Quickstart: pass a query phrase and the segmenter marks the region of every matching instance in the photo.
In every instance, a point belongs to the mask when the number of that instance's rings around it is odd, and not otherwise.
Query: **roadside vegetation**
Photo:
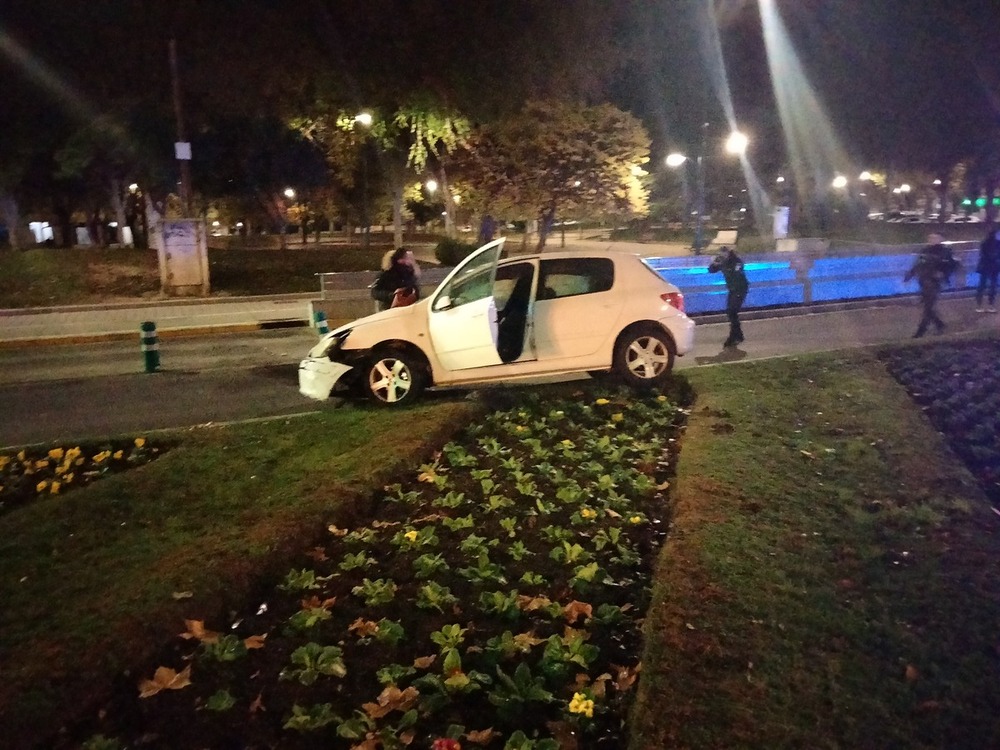
[[[581,747],[843,747],[974,748],[1000,745],[1000,665],[997,517],[976,477],[962,464],[959,428],[940,434],[884,365],[912,373],[907,389],[926,394],[915,373],[950,372],[934,381],[937,399],[978,398],[973,379],[996,392],[996,344],[943,342],[875,352],[836,353],[691,370],[662,399],[628,399],[596,382],[494,393],[486,400],[435,399],[400,413],[349,407],[307,418],[170,436],[174,446],[148,465],[0,515],[0,658],[5,664],[0,709],[5,736],[26,740],[38,727],[67,729],[49,742],[61,747],[125,747],[138,739],[167,748],[198,741],[216,748],[238,735],[250,746],[266,737],[301,747],[456,747]],[[692,398],[678,461],[672,427]],[[627,575],[612,558],[639,554]],[[635,626],[644,621],[641,667]]]

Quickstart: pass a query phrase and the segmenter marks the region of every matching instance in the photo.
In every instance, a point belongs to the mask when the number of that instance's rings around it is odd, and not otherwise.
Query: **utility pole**
[[[707,145],[707,131],[710,123],[704,122],[701,129],[701,141],[696,162],[697,166],[697,193],[696,226],[693,251],[695,255],[700,255],[705,245],[704,240],[705,185],[704,168],[704,158]]]
[[[178,72],[176,40],[172,38],[169,42],[169,58],[172,82],[174,111],[176,120],[178,141],[175,145],[175,156],[179,162],[180,178],[179,185],[181,202],[186,216],[190,217],[192,213],[191,178],[190,170],[191,148],[186,136],[182,105],[180,81]]]

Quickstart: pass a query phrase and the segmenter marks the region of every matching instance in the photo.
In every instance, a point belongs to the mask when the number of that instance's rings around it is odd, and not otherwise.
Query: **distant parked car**
[[[299,387],[302,394],[324,401],[335,388],[357,386],[378,405],[399,405],[413,401],[425,387],[499,383],[546,375],[611,372],[628,385],[639,388],[661,385],[668,377],[676,358],[693,348],[694,323],[684,312],[684,299],[678,288],[658,275],[639,255],[615,251],[554,251],[503,258],[503,238],[484,245],[461,262],[431,294],[413,305],[387,310],[355,321],[326,334],[299,365]]]

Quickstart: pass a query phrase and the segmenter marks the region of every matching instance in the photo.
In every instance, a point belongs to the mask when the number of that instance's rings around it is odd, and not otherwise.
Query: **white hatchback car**
[[[348,323],[324,336],[299,365],[299,392],[315,399],[326,400],[334,389],[357,384],[376,404],[397,405],[411,402],[428,386],[484,385],[544,376],[612,372],[628,385],[641,388],[662,385],[671,371],[675,358],[693,348],[694,323],[685,313],[682,293],[648,266],[639,255],[615,251],[554,251],[504,257],[502,238],[482,246],[461,262],[432,293],[413,305],[386,310]]]

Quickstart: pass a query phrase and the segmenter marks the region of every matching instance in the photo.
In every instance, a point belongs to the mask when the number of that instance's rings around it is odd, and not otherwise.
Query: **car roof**
[[[642,258],[642,254],[632,251],[608,247],[606,248],[561,248],[557,250],[551,250],[533,251],[524,253],[516,252],[508,253],[500,262],[505,262],[513,260],[540,259],[571,259],[584,258],[607,257],[611,259]]]

